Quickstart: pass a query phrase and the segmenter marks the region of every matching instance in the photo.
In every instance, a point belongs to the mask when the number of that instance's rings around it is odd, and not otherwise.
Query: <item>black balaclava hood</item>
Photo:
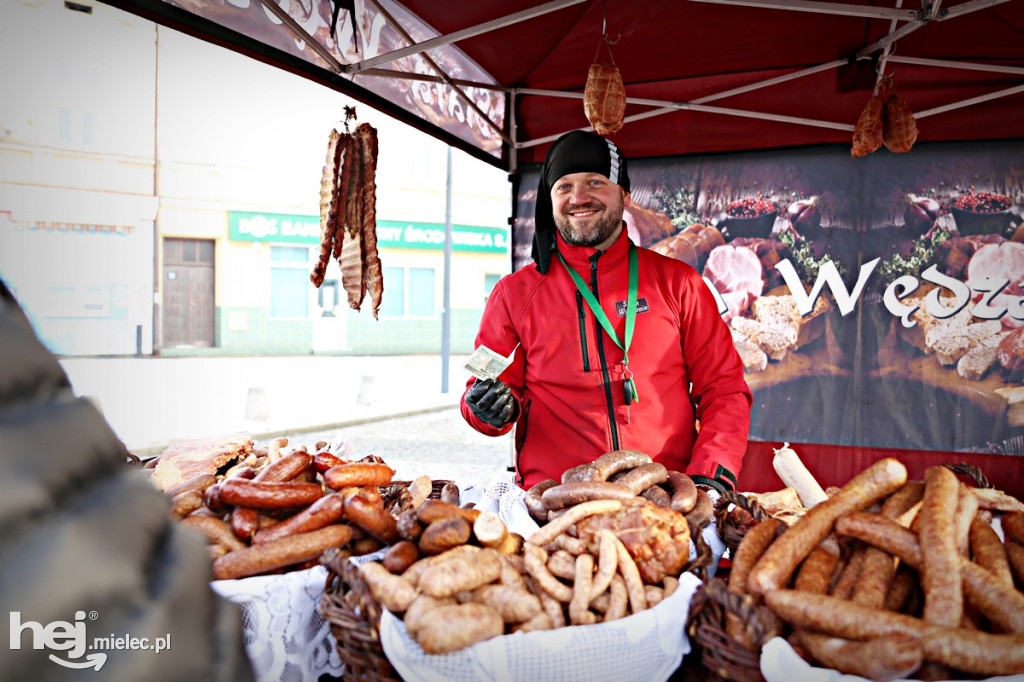
[[[601,173],[628,192],[630,188],[626,159],[621,150],[611,141],[595,133],[575,129],[556,140],[550,149],[542,168],[535,209],[535,229],[532,256],[540,272],[545,274],[550,264],[551,254],[555,247],[555,234],[557,229],[554,222],[550,194],[552,184],[565,175],[582,172]]]

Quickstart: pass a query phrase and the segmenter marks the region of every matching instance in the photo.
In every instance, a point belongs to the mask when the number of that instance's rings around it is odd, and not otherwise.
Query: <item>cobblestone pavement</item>
[[[462,418],[457,407],[453,407],[425,413],[345,426],[331,431],[300,431],[287,435],[290,445],[305,444],[310,450],[317,441],[329,441],[340,434],[351,440],[354,458],[375,454],[383,458],[396,471],[395,480],[410,480],[421,475],[427,475],[434,479],[454,480],[461,485],[471,482],[494,480],[505,472],[511,457],[511,436],[492,438],[476,432]],[[265,445],[269,439],[256,440],[256,445]]]

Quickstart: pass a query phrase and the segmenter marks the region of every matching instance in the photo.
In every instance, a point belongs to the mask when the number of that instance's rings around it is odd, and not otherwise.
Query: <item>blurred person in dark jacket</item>
[[[169,516],[170,501],[148,482],[140,469],[127,466],[127,451],[93,404],[73,394],[69,379],[56,359],[37,338],[29,322],[4,282],[0,280],[0,499],[0,615],[7,620],[7,648],[0,660],[0,680],[105,680],[122,681],[181,680],[189,682],[253,680],[253,673],[243,645],[241,612],[237,606],[217,596],[209,586],[211,568],[203,537],[175,524]]]

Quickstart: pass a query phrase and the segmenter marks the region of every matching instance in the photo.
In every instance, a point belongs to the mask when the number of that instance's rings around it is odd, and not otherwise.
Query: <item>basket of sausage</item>
[[[401,681],[400,677],[388,660],[383,651],[378,630],[381,616],[381,606],[369,591],[359,572],[357,565],[350,560],[350,552],[334,549],[324,553],[320,560],[329,573],[320,610],[336,641],[338,654],[344,664],[343,679],[349,682],[361,681],[376,682]]]
[[[343,676],[346,681],[384,682],[401,679],[385,655],[380,641],[379,628],[382,606],[370,591],[361,575],[357,564],[350,560],[352,551],[333,549],[323,553],[320,561],[328,573],[320,610],[336,641],[338,654],[345,666]],[[393,529],[376,540],[387,540],[390,544],[367,549],[383,550],[390,566],[409,547],[399,541],[399,520],[405,533],[416,510],[426,500],[443,501],[446,506],[454,506],[459,497],[459,489],[453,481],[435,480],[423,476],[411,481],[394,481],[380,488],[382,506],[394,520]]]
[[[709,503],[694,512],[698,495],[690,489],[689,517],[670,507],[674,490],[666,485],[657,502],[639,493],[668,482],[668,472],[646,469],[612,483],[610,476],[651,463],[650,458],[618,452],[594,463],[601,480],[554,482],[532,491],[532,503],[539,503],[543,510],[527,528],[519,511],[531,493],[517,488],[504,495],[496,509],[463,507],[436,498],[399,513],[396,525],[399,539],[377,555],[344,561],[344,552],[324,556],[331,574],[321,611],[335,632],[340,646],[358,650],[360,658],[345,670],[362,671],[363,679],[465,679],[486,668],[502,679],[523,680],[601,677],[665,680],[677,669],[686,650],[685,622],[690,598],[700,581],[697,573],[709,563],[711,553],[696,531],[697,556],[690,549],[691,529],[702,530],[713,514]]]
[[[411,574],[413,565],[423,561],[420,568],[451,554],[464,554],[470,550],[479,551],[488,546],[501,549],[504,554],[514,554],[522,547],[523,537],[509,532],[497,515],[459,506],[450,494],[452,485],[433,485],[432,495],[426,499],[410,502],[399,481],[396,503],[406,501],[396,512],[396,537],[388,547],[364,559],[354,560],[343,550],[323,554],[322,563],[329,570],[321,611],[337,641],[339,655],[345,664],[344,679],[376,682],[402,679],[386,656],[381,640],[380,629],[382,610],[387,608],[404,611],[413,592],[401,576]],[[451,624],[443,619],[437,623],[444,630]]]
[[[793,519],[804,511],[794,488],[788,487],[777,491],[766,493],[723,492],[715,505],[716,530],[729,552],[730,568],[712,579],[695,594],[688,617],[687,630],[707,672],[713,679],[735,682],[758,682],[763,680],[759,667],[760,651],[764,643],[779,632],[779,620],[762,605],[755,602],[742,588],[751,565],[750,553],[786,528],[785,519]]]
[[[727,587],[707,587],[694,598],[689,627],[697,637],[708,620],[729,638],[726,647],[735,653],[738,640],[759,654],[759,673],[769,682],[789,681],[800,666],[813,666],[867,679],[971,679],[1024,673],[1024,565],[1020,560],[1024,538],[1024,503],[994,488],[979,487],[956,476],[964,470],[945,465],[927,467],[921,480],[908,479],[907,467],[894,458],[884,458],[874,463],[789,523],[773,518],[753,526],[738,545]],[[711,662],[709,669],[724,679],[755,679],[751,658],[740,671]],[[751,612],[761,631],[750,633],[743,620]],[[706,650],[722,644],[708,634],[702,643]]]
[[[734,549],[730,547],[732,562],[727,578],[714,577],[699,589],[691,602],[687,625],[687,633],[691,638],[706,670],[713,679],[731,682],[761,682],[763,678],[760,672],[760,652],[763,644],[781,631],[779,620],[772,612],[749,595],[743,587],[752,566],[752,556],[786,527],[784,522],[768,516],[762,521],[750,525]]]

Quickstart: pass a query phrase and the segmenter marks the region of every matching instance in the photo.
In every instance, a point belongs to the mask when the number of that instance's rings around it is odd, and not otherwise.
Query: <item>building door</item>
[[[164,348],[187,347],[211,347],[215,345],[215,323],[214,291],[215,287],[214,244],[213,240],[181,239],[165,238],[163,242],[164,266],[163,299],[163,344]]]

